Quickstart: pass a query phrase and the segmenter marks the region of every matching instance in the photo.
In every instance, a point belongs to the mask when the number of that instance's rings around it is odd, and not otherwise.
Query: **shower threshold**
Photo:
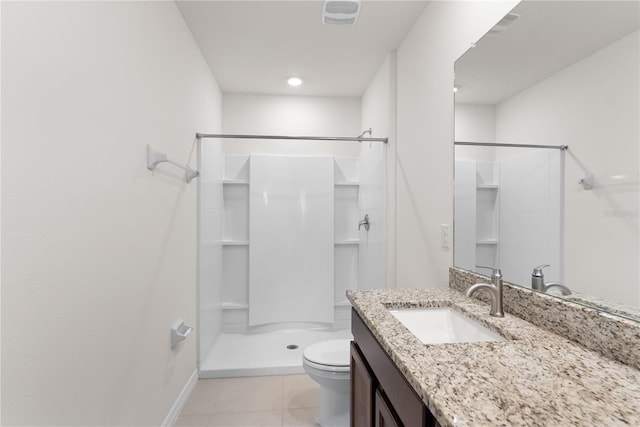
[[[302,366],[302,357],[304,349],[308,346],[321,341],[339,339],[352,339],[350,329],[334,330],[311,329],[313,330],[287,330],[253,334],[221,334],[208,353],[205,359],[200,362],[199,378],[219,378],[245,376],[276,375],[305,373]]]

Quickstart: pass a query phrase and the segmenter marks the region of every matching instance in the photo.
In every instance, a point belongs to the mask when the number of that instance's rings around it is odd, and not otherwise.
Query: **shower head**
[[[363,138],[365,134],[369,134],[369,136],[372,136],[372,128],[369,128],[361,133],[357,138]]]

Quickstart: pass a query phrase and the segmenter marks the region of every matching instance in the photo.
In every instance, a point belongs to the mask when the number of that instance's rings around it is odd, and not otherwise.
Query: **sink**
[[[391,314],[397,319],[424,344],[467,343],[499,341],[506,341],[506,339],[497,333],[492,331],[456,310],[449,308],[426,308],[424,309],[390,309]]]

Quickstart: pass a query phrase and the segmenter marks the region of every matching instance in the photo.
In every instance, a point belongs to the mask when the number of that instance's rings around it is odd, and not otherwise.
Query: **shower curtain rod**
[[[288,136],[266,135],[249,135],[227,134],[206,134],[196,133],[196,138],[200,139],[205,138],[216,138],[239,139],[261,139],[284,140],[311,140],[334,141],[372,142],[379,142],[388,143],[388,138],[376,138],[354,137],[334,137],[312,136]]]
[[[554,149],[558,149],[563,151],[568,149],[568,145],[546,145],[524,144],[512,144],[502,143],[480,142],[471,142],[455,141],[454,145],[479,146],[505,147],[522,148],[537,148]]]

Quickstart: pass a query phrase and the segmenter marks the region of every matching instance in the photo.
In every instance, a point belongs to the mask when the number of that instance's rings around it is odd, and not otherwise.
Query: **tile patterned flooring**
[[[199,380],[177,421],[175,426],[196,426],[219,427],[226,426],[262,427],[317,426],[315,421],[318,401],[318,385],[306,374],[292,375],[207,379]]]

